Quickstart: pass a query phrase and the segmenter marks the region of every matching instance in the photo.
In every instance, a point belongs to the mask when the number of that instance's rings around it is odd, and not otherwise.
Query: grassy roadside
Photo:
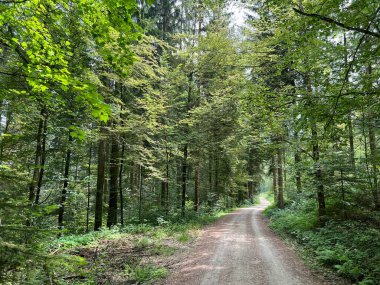
[[[132,224],[122,227],[116,227],[81,235],[70,235],[59,238],[45,246],[51,256],[51,260],[45,269],[49,274],[51,284],[150,284],[159,279],[164,278],[168,275],[170,265],[175,262],[175,253],[182,250],[186,250],[193,241],[200,235],[202,227],[214,222],[234,209],[230,209],[226,211],[196,216],[187,219],[183,219],[173,222],[161,219],[157,225],[147,224]],[[38,284],[38,276],[35,283]]]
[[[313,203],[305,203],[301,203],[288,205],[284,210],[280,210],[273,206],[268,207],[264,213],[270,220],[269,225],[272,229],[289,242],[297,245],[298,251],[308,264],[316,269],[333,272],[337,275],[346,279],[355,284],[366,285],[380,284],[380,231],[375,225],[361,221],[330,219],[323,228],[319,226],[316,209]]]

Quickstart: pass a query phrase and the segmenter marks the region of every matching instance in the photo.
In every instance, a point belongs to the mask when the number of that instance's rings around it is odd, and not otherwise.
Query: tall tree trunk
[[[142,221],[142,216],[143,192],[143,169],[141,163],[139,166],[139,187],[138,185],[139,191],[139,218],[140,224]]]
[[[62,229],[63,228],[64,216],[65,205],[67,194],[68,183],[70,167],[71,157],[71,143],[73,139],[70,133],[69,132],[68,144],[68,148],[66,152],[65,164],[64,171],[64,180],[63,187],[61,192],[61,196],[59,205],[58,220],[58,229]]]
[[[283,160],[282,155],[283,157],[283,152],[281,147],[278,147],[277,150],[277,158],[278,160],[277,165],[278,185],[278,186],[277,207],[281,209],[284,208],[284,199],[283,194],[284,196],[283,189]]]
[[[375,131],[375,126],[374,117],[373,113],[370,113],[369,116],[368,129],[368,133],[370,150],[370,154],[372,166],[372,170],[373,186],[372,191],[374,202],[375,208],[376,210],[380,210],[380,204],[378,192],[378,168],[377,170],[378,160],[377,147]]]
[[[37,187],[41,172],[41,168],[43,156],[43,137],[44,127],[46,119],[46,109],[42,108],[40,115],[39,123],[38,128],[36,140],[37,142],[36,146],[35,157],[33,173],[32,179],[29,185],[29,201],[34,204],[36,197]]]
[[[298,149],[296,149],[294,156],[295,167],[296,171],[295,176],[297,193],[301,193],[302,192],[301,173],[300,169],[301,161],[301,157],[300,153]],[[298,144],[298,133],[296,132],[294,136],[295,139]]]
[[[106,157],[106,142],[104,137],[101,137],[98,143],[98,156],[97,179],[95,209],[95,218],[94,229],[95,231],[99,230],[102,226],[103,212],[103,199],[105,183],[105,179]],[[102,126],[100,129],[100,136],[104,135],[106,129]]]
[[[87,199],[86,218],[86,232],[89,232],[89,225],[90,207],[91,189],[91,171],[92,153],[92,143],[90,143],[89,153],[88,168],[88,173],[87,192]]]
[[[119,145],[116,137],[113,134],[111,143],[110,162],[109,171],[110,175],[109,190],[108,215],[107,220],[107,227],[111,227],[117,224],[117,205],[119,185],[118,181],[119,175]]]
[[[123,176],[124,164],[125,146],[124,142],[122,143],[120,159],[119,177],[118,181],[119,183],[119,187],[120,205],[120,224],[123,225],[124,225],[124,204],[123,185]]]
[[[165,174],[166,182],[166,189],[165,198],[166,196],[165,205],[165,212],[167,216],[169,213],[169,152],[167,148],[166,149],[166,176]]]
[[[301,157],[299,152],[297,151],[296,151],[294,159],[295,159],[296,171],[296,185],[297,193],[301,193],[302,191],[301,174],[299,167],[300,167],[301,161]]]
[[[7,107],[5,119],[5,126],[3,131],[2,132],[3,135],[8,133],[9,127],[11,122],[12,116],[11,108],[10,107],[8,103],[7,106]],[[0,142],[0,163],[1,163],[3,159],[4,145],[4,137]]]
[[[316,123],[312,123],[311,129],[312,133],[312,155],[315,165],[316,169],[315,170],[315,179],[317,186],[317,194],[318,208],[318,212],[320,217],[324,216],[326,213],[325,199],[324,192],[324,188],[322,178],[322,171],[319,162],[320,157],[319,152],[318,135]]]
[[[355,172],[355,158],[354,141],[354,137],[352,123],[352,116],[351,112],[350,112],[347,119],[349,131],[349,144],[350,162],[351,166]],[[345,65],[344,63],[346,70],[348,67],[348,57],[347,40],[346,33],[344,33],[344,37],[345,57]]]
[[[219,161],[218,156],[216,153],[214,156],[214,191],[217,197],[218,200],[220,195],[219,182]]]
[[[195,212],[198,212],[199,208],[199,201],[200,195],[199,190],[200,178],[200,164],[199,159],[198,157],[195,164],[194,173],[194,208]]]
[[[131,190],[131,193],[134,194],[135,194],[135,188],[136,190],[135,185],[136,185],[135,180],[135,175],[136,177],[135,172],[136,172],[135,170],[136,166],[135,168],[135,163],[133,162],[132,161],[130,165],[129,180],[129,186]]]
[[[208,194],[206,197],[207,201],[208,202],[209,202],[209,198],[208,195],[210,194],[211,194],[213,189],[212,188],[213,183],[212,178],[212,164],[213,158],[212,160],[212,155],[210,152],[208,162]]]
[[[276,154],[273,154],[272,157],[272,161],[271,165],[272,167],[273,185],[273,195],[275,203],[277,203],[277,169],[276,158]]]
[[[353,130],[351,112],[348,116],[348,120],[349,138],[349,147],[350,159],[350,163],[354,171],[355,171],[355,157],[354,140],[354,135]]]
[[[252,201],[254,189],[253,180],[254,171],[253,162],[253,151],[250,147],[248,154],[248,166],[247,164],[248,180],[247,184],[248,192],[248,198]]]
[[[46,160],[46,146],[47,126],[47,114],[45,114],[45,117],[43,125],[42,144],[41,162],[40,171],[37,184],[36,191],[35,204],[39,204],[41,188],[42,188],[42,185],[44,173]]]
[[[188,151],[188,147],[187,142],[184,146],[183,151],[182,170],[182,189],[181,204],[182,216],[184,216],[185,215],[186,199],[187,173],[187,161]]]

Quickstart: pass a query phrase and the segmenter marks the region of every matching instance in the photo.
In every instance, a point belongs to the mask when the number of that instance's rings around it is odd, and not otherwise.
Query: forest
[[[380,284],[380,120],[380,3],[375,0],[25,0],[0,0],[0,284],[146,284],[167,276],[168,268],[139,263],[138,253],[147,249],[170,255],[170,247],[151,245],[159,234],[183,243],[195,238],[187,231],[201,228],[231,209],[255,204],[264,196],[273,203],[264,212],[273,231],[295,244],[317,267],[353,284]],[[125,236],[135,237],[132,263],[125,264],[101,253],[91,251],[91,243],[117,240]],[[107,275],[107,271],[120,272],[119,281]],[[89,261],[95,253],[98,261]]]

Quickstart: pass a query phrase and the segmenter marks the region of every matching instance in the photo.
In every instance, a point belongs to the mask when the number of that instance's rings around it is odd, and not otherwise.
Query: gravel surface
[[[291,284],[313,285],[320,284],[331,284],[310,272],[302,263],[295,253],[285,245],[283,241],[272,232],[267,226],[261,212],[270,204],[267,200],[261,199],[260,205],[241,209],[227,215],[206,230],[193,249],[189,251],[183,259],[173,267],[173,274],[163,283],[168,285],[181,284],[218,285],[228,284],[237,285],[259,284],[257,285],[274,284],[284,285]]]

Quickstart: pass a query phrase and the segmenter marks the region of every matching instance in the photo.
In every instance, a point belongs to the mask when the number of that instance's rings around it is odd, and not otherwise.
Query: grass
[[[168,270],[164,267],[158,267],[150,264],[148,265],[139,265],[134,268],[131,268],[128,264],[126,267],[125,271],[127,276],[129,276],[131,280],[132,279],[144,284],[148,284],[156,280],[165,278],[168,274]]]

